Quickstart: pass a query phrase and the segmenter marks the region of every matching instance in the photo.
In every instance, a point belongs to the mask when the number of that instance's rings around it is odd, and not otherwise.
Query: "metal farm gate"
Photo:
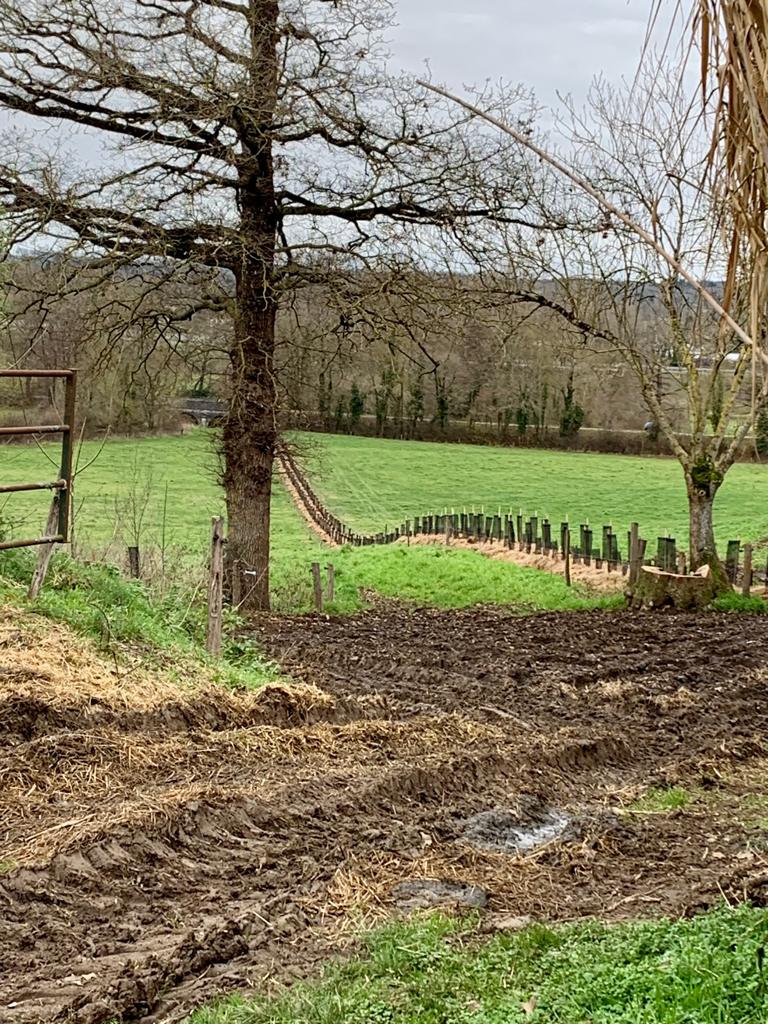
[[[0,438],[10,436],[49,434],[62,434],[61,458],[59,478],[49,482],[0,483],[0,494],[5,494],[41,490],[56,492],[58,497],[58,516],[54,523],[55,533],[51,533],[50,520],[44,536],[38,538],[0,541],[0,550],[30,546],[69,542],[69,532],[71,495],[77,370],[0,370],[0,378],[56,378],[65,380],[65,397],[63,422],[56,424],[13,426],[0,426]]]

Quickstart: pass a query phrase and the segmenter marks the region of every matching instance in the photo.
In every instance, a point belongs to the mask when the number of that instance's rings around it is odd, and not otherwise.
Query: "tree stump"
[[[669,606],[683,610],[692,610],[704,608],[711,603],[715,596],[715,587],[710,567],[704,566],[693,574],[681,574],[668,572],[654,566],[642,566],[636,585],[629,597],[631,607],[636,609],[645,608],[659,608]]]

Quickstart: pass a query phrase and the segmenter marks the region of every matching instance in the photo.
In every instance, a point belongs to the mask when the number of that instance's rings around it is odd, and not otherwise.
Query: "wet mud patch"
[[[415,879],[398,884],[392,891],[392,896],[397,906],[407,911],[437,909],[448,910],[459,908],[475,910],[485,909],[488,902],[488,894],[480,887],[455,881],[445,881],[438,879]]]
[[[576,837],[577,829],[570,816],[555,808],[543,808],[529,817],[523,817],[519,811],[499,808],[475,814],[465,822],[461,837],[466,842],[477,849],[494,851],[512,855],[525,854],[556,840],[570,840]]]

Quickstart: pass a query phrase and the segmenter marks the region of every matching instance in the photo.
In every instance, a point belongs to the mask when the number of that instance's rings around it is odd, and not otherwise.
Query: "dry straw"
[[[104,660],[92,646],[64,627],[6,606],[0,610],[0,725],[4,754],[0,768],[0,863],[42,867],[58,856],[74,857],[79,870],[89,873],[93,865],[79,855],[106,841],[106,859],[114,841],[127,851],[137,844],[164,842],[181,828],[219,835],[237,827],[239,808],[256,808],[251,813],[290,818],[328,800],[348,801],[349,790],[375,790],[392,766],[442,764],[447,752],[459,749],[492,749],[504,739],[499,727],[450,714],[433,719],[418,715],[401,722],[382,721],[382,702],[350,697],[340,704],[333,696],[311,685],[274,683],[254,692],[229,692],[204,680],[184,686],[158,672],[150,676],[140,665],[128,672]]]

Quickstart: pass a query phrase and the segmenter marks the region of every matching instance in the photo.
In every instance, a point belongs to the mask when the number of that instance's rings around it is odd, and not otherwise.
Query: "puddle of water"
[[[508,810],[500,809],[481,812],[466,821],[462,837],[477,848],[513,854],[527,853],[553,840],[568,837],[573,833],[573,823],[571,818],[557,809],[549,808],[540,813],[535,820],[521,820],[520,815]]]

